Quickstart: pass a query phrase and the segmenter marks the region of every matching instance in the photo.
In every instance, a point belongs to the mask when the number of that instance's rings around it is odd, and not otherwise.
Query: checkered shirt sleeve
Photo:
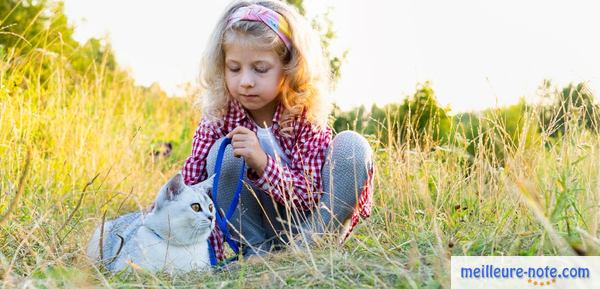
[[[200,123],[194,135],[192,143],[192,152],[185,162],[182,171],[184,182],[188,185],[199,183],[207,178],[206,167],[206,160],[210,149],[215,142],[220,138],[224,136],[212,123],[204,119]]]
[[[331,139],[331,129],[327,128],[318,128],[307,122],[301,122],[296,128],[297,133],[291,156],[291,164],[288,166],[283,166],[279,164],[269,155],[267,165],[262,176],[258,176],[252,173],[248,174],[249,178],[254,181],[255,185],[259,188],[268,193],[278,202],[282,204],[291,202],[294,207],[301,210],[309,210],[315,206],[318,202],[322,193],[321,176],[321,172],[325,158],[326,151]]]

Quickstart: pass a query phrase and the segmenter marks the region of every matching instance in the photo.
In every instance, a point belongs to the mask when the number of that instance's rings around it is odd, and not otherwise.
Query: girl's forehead
[[[224,47],[225,56],[225,60],[236,61],[240,62],[245,61],[264,61],[271,62],[280,60],[274,50],[264,46],[259,45],[235,44],[229,44]]]

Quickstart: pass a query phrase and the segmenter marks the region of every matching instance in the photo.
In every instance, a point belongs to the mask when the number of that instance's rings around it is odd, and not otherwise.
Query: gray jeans
[[[285,243],[294,235],[301,231],[308,231],[312,234],[337,234],[346,220],[350,217],[356,205],[360,192],[368,177],[368,169],[371,165],[372,159],[372,151],[366,139],[354,131],[345,131],[338,134],[332,141],[326,153],[326,158],[322,171],[323,194],[319,203],[313,210],[306,212],[295,210],[288,205],[283,205],[276,202],[265,192],[254,187],[252,182],[244,175],[244,184],[240,197],[240,201],[237,209],[229,222],[229,230],[233,237],[241,244],[245,254],[260,254],[271,249],[273,245]],[[224,154],[218,191],[217,204],[223,211],[228,208],[236,188],[242,163],[241,159],[233,156],[232,147],[228,146]],[[211,147],[207,160],[207,172],[209,176],[213,175],[218,148],[224,139],[220,139]]]

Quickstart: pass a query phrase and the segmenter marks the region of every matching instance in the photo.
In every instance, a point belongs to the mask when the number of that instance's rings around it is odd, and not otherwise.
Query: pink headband
[[[291,40],[291,35],[288,23],[282,15],[266,7],[255,4],[238,8],[228,19],[228,23],[227,27],[229,27],[236,22],[244,20],[251,21],[258,21],[262,22],[274,31],[287,47],[288,51],[291,50],[292,45]]]

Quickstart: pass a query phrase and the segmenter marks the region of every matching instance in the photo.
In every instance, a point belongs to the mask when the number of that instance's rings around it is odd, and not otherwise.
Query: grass
[[[523,117],[525,128],[514,143],[507,140],[505,125],[493,119],[488,139],[467,140],[457,126],[454,145],[439,146],[427,141],[427,134],[408,145],[385,145],[377,141],[378,135],[369,137],[376,157],[375,206],[372,217],[362,222],[342,248],[327,240],[306,251],[290,249],[267,259],[251,262],[242,260],[230,270],[214,273],[200,273],[174,277],[137,272],[127,277],[111,276],[86,259],[84,249],[93,230],[104,214],[110,218],[148,206],[161,185],[180,168],[190,149],[192,134],[200,115],[191,98],[168,98],[155,91],[139,88],[122,72],[107,75],[102,66],[92,67],[94,78],[81,78],[58,57],[33,51],[25,55],[7,53],[0,60],[0,209],[3,223],[0,229],[0,283],[1,287],[74,288],[102,287],[121,288],[170,287],[191,288],[291,287],[342,288],[450,288],[449,263],[451,255],[597,255],[599,251],[600,192],[598,186],[600,138],[584,129],[575,127],[559,138],[552,138],[545,132],[528,135],[537,128],[538,110],[528,110]],[[163,141],[173,143],[174,149],[169,157],[155,157],[153,153]],[[473,143],[478,150],[471,156],[466,148]],[[497,148],[504,152],[503,160],[496,159]],[[45,75],[34,72],[43,69],[52,73]],[[16,200],[16,206],[10,211],[10,203]]]

